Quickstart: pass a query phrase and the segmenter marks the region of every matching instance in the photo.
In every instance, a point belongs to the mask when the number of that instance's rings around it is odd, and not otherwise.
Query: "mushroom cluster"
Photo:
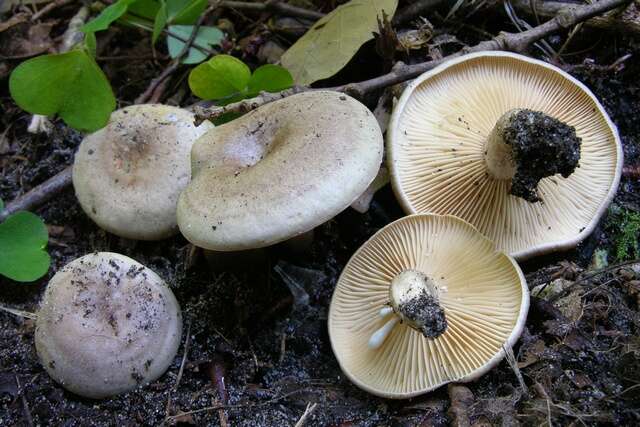
[[[621,176],[622,153],[618,132],[600,104],[586,87],[566,73],[546,63],[510,53],[484,52],[452,60],[421,76],[409,85],[395,106],[387,134],[389,169],[394,190],[407,215],[381,229],[353,255],[338,280],[331,303],[328,324],[332,348],[343,371],[357,386],[382,397],[403,398],[425,393],[449,382],[474,380],[497,364],[522,333],[530,299],[525,279],[515,260],[571,246],[590,233],[612,198]],[[74,163],[73,182],[80,205],[99,226],[122,237],[144,240],[164,239],[179,230],[194,245],[214,251],[235,251],[262,248],[303,235],[353,204],[367,189],[383,185],[384,173],[379,173],[384,147],[380,125],[366,106],[342,93],[317,89],[272,102],[222,126],[194,125],[191,112],[163,105],[138,105],[116,111],[105,128],[84,138]],[[159,276],[137,262],[115,253],[94,253],[69,263],[51,279],[37,320],[36,349],[48,373],[66,388],[85,397],[100,398],[123,392],[158,378],[175,358],[182,328],[179,303]]]
[[[622,149],[618,132],[602,106],[585,86],[565,72],[544,62],[508,52],[479,52],[449,61],[417,78],[406,89],[394,109],[387,135],[387,148],[393,188],[406,213],[430,213],[455,215],[474,225],[500,248],[519,260],[546,252],[573,247],[592,231],[614,195],[620,179],[622,164]]]
[[[163,374],[175,357],[181,339],[182,321],[180,308],[173,294],[160,277],[150,269],[128,257],[116,253],[100,252],[86,255],[71,262],[56,273],[48,284],[37,318],[35,338],[36,349],[44,367],[51,377],[67,389],[81,396],[98,399],[129,391],[137,386],[153,381]]]
[[[504,347],[513,345],[523,329],[529,304],[529,292],[523,275],[513,258],[496,250],[495,245],[469,224],[455,217],[423,214],[404,217],[386,226],[373,236],[353,255],[340,276],[331,303],[329,318],[329,333],[333,349],[343,371],[355,384],[371,393],[388,398],[406,398],[427,392],[451,381],[470,381],[479,377],[498,363],[504,356]]]

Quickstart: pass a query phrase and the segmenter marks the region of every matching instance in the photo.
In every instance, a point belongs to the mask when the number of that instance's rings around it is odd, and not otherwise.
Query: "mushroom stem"
[[[392,281],[389,291],[390,301],[395,313],[405,322],[428,338],[436,338],[446,331],[447,323],[444,311],[439,302],[440,289],[430,277],[419,271],[410,268],[399,273]]]
[[[400,319],[398,316],[393,316],[390,320],[386,322],[383,326],[372,334],[368,342],[368,347],[372,349],[376,349],[380,347],[384,342]]]
[[[542,112],[525,109],[513,109],[508,111],[499,118],[486,142],[485,159],[489,172],[497,180],[511,180],[510,194],[532,202],[541,201],[537,191],[538,182],[543,178],[560,173],[565,178],[569,177],[579,165],[581,138],[576,136],[575,128]]]

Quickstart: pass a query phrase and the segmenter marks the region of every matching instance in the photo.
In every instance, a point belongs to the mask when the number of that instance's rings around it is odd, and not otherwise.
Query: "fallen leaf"
[[[373,32],[378,29],[378,17],[382,18],[383,9],[391,18],[395,12],[399,0],[353,0],[340,6],[318,21],[293,45],[282,55],[282,65],[290,71],[296,83],[300,85],[308,85],[318,80],[331,77],[344,67],[364,43],[373,38]]]

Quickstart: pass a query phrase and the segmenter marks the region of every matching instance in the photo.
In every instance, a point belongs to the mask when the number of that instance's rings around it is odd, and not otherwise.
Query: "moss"
[[[640,252],[638,238],[640,231],[640,212],[633,211],[616,205],[614,205],[609,209],[609,213],[606,223],[606,229],[611,233],[611,237],[614,247],[615,257],[617,261],[623,261],[636,258],[640,258]]]

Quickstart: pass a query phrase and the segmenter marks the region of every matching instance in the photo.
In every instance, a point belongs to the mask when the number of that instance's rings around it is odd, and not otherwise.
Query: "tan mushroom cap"
[[[449,382],[464,382],[476,379],[496,365],[504,356],[504,348],[512,346],[517,340],[524,326],[529,303],[529,294],[523,274],[513,259],[496,249],[494,244],[467,223],[455,217],[420,214],[402,218],[386,226],[367,241],[352,257],[339,278],[331,303],[329,317],[329,333],[333,350],[344,373],[359,387],[375,395],[390,398],[407,398],[428,392]],[[425,289],[444,313],[429,338],[415,326],[402,305]]]
[[[69,263],[54,275],[47,287],[37,319],[35,337],[36,349],[44,367],[51,377],[67,389],[81,396],[98,399],[122,393],[159,378],[172,362],[180,343],[182,324],[180,308],[172,292],[158,275],[138,262],[120,254],[101,252],[86,255]]]
[[[76,155],[73,168],[73,182],[77,197],[84,211],[102,228],[121,237],[142,240],[159,240],[177,233],[176,207],[179,194],[187,185],[191,179],[190,154],[193,141],[214,126],[207,122],[195,128],[193,114],[181,108],[156,104],[144,104],[131,106],[115,111],[106,127],[85,137]]]
[[[573,247],[591,232],[613,197],[619,182],[622,164],[621,142],[616,129],[603,108],[591,92],[581,83],[563,71],[544,62],[507,52],[480,52],[449,61],[417,78],[405,91],[395,107],[387,135],[387,148],[394,190],[406,213],[430,213],[455,215],[471,223],[497,244],[498,248],[519,259],[555,250]],[[537,184],[541,202],[532,203],[509,194],[510,180],[494,175],[488,166],[486,143],[499,119],[506,113],[518,109],[527,109],[542,112],[575,128],[575,134],[582,140],[579,167],[566,179],[558,174],[544,178]]]
[[[180,231],[193,244],[210,250],[229,251],[265,247],[285,240],[308,231],[334,217],[360,196],[376,176],[382,159],[383,139],[378,123],[371,112],[355,99],[341,93],[326,91],[315,91],[299,94],[265,105],[233,121],[210,130],[194,144],[192,155],[194,179],[180,197],[177,214]]]

